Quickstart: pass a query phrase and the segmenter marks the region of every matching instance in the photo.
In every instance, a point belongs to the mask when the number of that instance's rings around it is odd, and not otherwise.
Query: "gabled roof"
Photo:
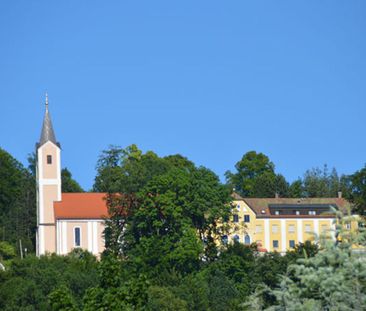
[[[54,213],[56,219],[102,219],[108,216],[108,209],[106,201],[106,193],[62,193],[62,201],[56,202],[54,204]]]
[[[307,209],[312,207],[327,206],[325,205],[332,206],[344,211],[351,207],[349,202],[343,198],[244,198],[237,194],[233,195],[233,200],[241,200],[245,202],[253,211],[257,216],[257,218],[281,218],[285,217],[290,218],[308,218],[331,217],[335,216],[330,214],[326,215],[322,214],[318,215],[271,215],[270,210],[270,206],[290,206],[297,209],[301,210],[302,208]]]
[[[42,128],[40,139],[38,146],[41,146],[47,142],[50,141],[59,146],[59,144],[57,143],[51,119],[48,107],[48,97],[46,93],[46,107]]]

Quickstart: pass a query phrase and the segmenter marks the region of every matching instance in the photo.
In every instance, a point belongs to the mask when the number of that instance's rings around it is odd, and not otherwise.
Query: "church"
[[[59,255],[66,255],[75,248],[82,248],[87,250],[97,256],[104,250],[104,242],[103,238],[104,224],[104,218],[108,213],[104,193],[62,193],[61,184],[61,147],[56,138],[51,119],[48,104],[48,99],[46,95],[46,105],[41,134],[39,142],[36,145],[36,150],[37,164],[36,168],[37,190],[37,224],[36,247],[37,256],[43,255],[47,253],[55,253]]]
[[[108,217],[108,210],[105,199],[106,193],[62,193],[61,184],[61,145],[57,142],[51,119],[48,104],[48,99],[46,95],[46,104],[40,140],[36,145],[37,169],[37,235],[36,248],[38,257],[47,253],[55,253],[59,255],[66,255],[75,248],[82,248],[97,256],[101,254],[105,247],[103,236],[105,217]],[[335,227],[335,216],[332,210],[350,210],[350,205],[340,192],[336,198],[278,198],[243,198],[233,193],[233,217],[230,221],[232,229],[228,235],[221,237],[223,244],[235,240],[245,244],[258,243],[260,252],[275,251],[283,253],[294,248],[297,244],[314,239],[314,235],[332,231]]]

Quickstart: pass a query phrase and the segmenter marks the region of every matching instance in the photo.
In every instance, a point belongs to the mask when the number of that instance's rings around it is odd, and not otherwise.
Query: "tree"
[[[106,192],[135,193],[149,181],[154,176],[162,173],[166,171],[167,165],[164,160],[160,158],[154,153],[150,151],[144,154],[138,148],[136,145],[131,145],[124,149],[117,147],[111,147],[107,150],[103,151],[97,163],[97,174],[94,185],[94,191],[101,192]]]
[[[361,226],[360,230],[352,231],[346,228],[345,224],[355,222],[364,222],[360,218],[353,216],[343,216],[338,213],[338,223],[336,227],[335,235],[342,238],[334,240],[329,234],[321,235],[320,240],[321,249],[312,257],[307,257],[300,259],[294,264],[289,266],[286,274],[283,278],[278,289],[268,291],[276,297],[276,303],[267,310],[333,310],[365,310],[366,300],[366,262],[363,254],[354,250],[354,246],[365,247],[366,236],[366,232]],[[252,299],[252,301],[260,304],[260,299]],[[263,303],[261,307],[257,305],[258,310],[263,308]]]
[[[136,264],[144,271],[153,271],[158,274],[161,270],[174,268],[184,273],[196,270],[203,255],[208,259],[215,257],[217,252],[214,237],[219,235],[226,227],[219,224],[226,215],[230,213],[230,208],[229,204],[230,198],[226,187],[220,184],[218,177],[205,168],[197,168],[191,172],[184,169],[175,168],[162,175],[154,177],[148,184],[137,193],[137,203],[133,205],[134,209],[126,214],[126,206],[131,207],[131,204],[126,204],[126,195],[114,197],[119,203],[112,205],[111,214],[115,226],[108,226],[108,221],[106,231],[117,231],[111,236],[118,236],[120,240],[120,252]],[[127,215],[127,219],[119,221],[122,215]]]
[[[254,190],[254,186],[256,178],[261,175],[265,173],[270,173],[274,174],[274,164],[270,161],[268,157],[262,153],[258,153],[254,151],[250,151],[243,155],[242,159],[235,164],[236,173],[232,173],[229,171],[225,174],[228,182],[236,191],[245,196],[253,196]]]
[[[281,197],[287,197],[289,192],[289,185],[284,176],[280,174],[276,175],[271,172],[265,172],[260,175],[254,180],[253,190],[252,197],[264,198],[273,197],[277,194]]]
[[[0,240],[6,240],[14,246],[21,240],[24,247],[31,251],[34,249],[35,241],[36,214],[36,197],[35,176],[33,176],[31,171],[27,169],[7,152],[0,148],[0,212],[1,216],[0,221]]]
[[[51,308],[52,311],[76,311],[77,309],[72,294],[68,288],[64,285],[62,285],[56,289],[49,294],[48,296]]]
[[[303,184],[301,179],[298,179],[291,183],[290,187],[289,188],[289,197],[294,198],[299,198],[304,197],[304,193]]]
[[[329,173],[327,165],[324,165],[323,169],[318,168],[314,168],[305,172],[303,179],[304,193],[306,197],[335,197],[338,195],[338,191],[342,190],[341,180],[335,168],[332,169],[331,173]]]
[[[97,174],[93,188],[96,192],[105,192],[136,193],[150,181],[155,176],[166,173],[169,169],[175,167],[188,170],[192,169],[194,165],[191,161],[180,155],[174,155],[163,158],[157,156],[154,152],[150,151],[144,153],[135,145],[131,145],[124,149],[112,146],[107,150],[103,151],[97,163]]]
[[[107,251],[130,258],[141,258],[140,263],[160,265],[167,267],[178,267],[186,272],[197,267],[204,248],[206,258],[213,258],[217,252],[214,240],[216,235],[228,226],[218,224],[222,219],[230,213],[230,198],[228,189],[221,184],[217,176],[204,167],[196,168],[192,162],[180,155],[174,155],[161,158],[151,151],[143,153],[134,145],[124,149],[114,147],[104,152],[98,162],[98,174],[94,185],[96,189],[110,192],[108,202],[110,218],[106,221],[107,226],[105,232]]]
[[[148,290],[148,295],[147,310],[152,311],[169,311],[173,310],[178,311],[188,311],[187,305],[186,301],[183,300],[175,296],[169,289],[165,287],[151,286]]]
[[[87,288],[98,285],[99,277],[97,273],[97,268],[99,264],[94,256],[85,251],[78,250],[71,253],[67,256],[58,256],[54,255],[37,257],[30,255],[21,260],[17,258],[12,260],[10,267],[4,272],[0,272],[0,310],[32,310],[36,311],[51,310],[65,310],[66,306],[75,305],[80,309],[82,300]]]
[[[254,151],[250,151],[243,155],[242,159],[235,164],[236,173],[226,172],[227,183],[239,193],[246,197],[274,197],[276,193],[282,197],[288,196],[289,192],[289,185],[283,175],[275,173],[275,166],[264,153],[258,153]]]
[[[362,169],[356,172],[352,175],[350,177],[350,199],[355,206],[354,210],[361,215],[365,216],[366,206],[366,164],[365,167]]]
[[[71,173],[67,168],[63,168],[61,171],[61,180],[62,184],[61,188],[64,193],[73,193],[84,192],[84,191],[77,181],[74,180]]]

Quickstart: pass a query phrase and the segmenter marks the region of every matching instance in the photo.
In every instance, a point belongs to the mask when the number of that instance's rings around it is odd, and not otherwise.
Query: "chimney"
[[[338,198],[342,198],[342,191],[338,191]]]

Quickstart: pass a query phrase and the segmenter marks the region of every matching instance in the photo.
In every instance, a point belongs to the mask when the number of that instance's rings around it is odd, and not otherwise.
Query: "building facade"
[[[105,199],[105,194],[101,193],[62,193],[61,184],[61,147],[56,138],[52,124],[48,106],[48,99],[46,96],[46,107],[40,140],[36,145],[36,151],[37,163],[36,167],[37,181],[37,219],[36,252],[38,256],[48,253],[56,253],[60,255],[66,255],[75,248],[83,248],[98,256],[104,249],[103,230],[104,232],[104,217],[108,215]]]
[[[233,230],[228,238],[247,244],[256,243],[262,247],[265,251],[272,251],[285,252],[294,248],[297,244],[302,243],[308,240],[314,240],[315,236],[325,233],[330,234],[335,228],[335,219],[334,210],[347,210],[350,206],[349,202],[343,198],[340,192],[337,198],[244,198],[234,193],[234,207],[232,223]]]
[[[66,255],[75,248],[82,248],[97,256],[105,249],[103,237],[104,221],[108,214],[105,193],[62,193],[61,185],[61,147],[56,138],[48,107],[48,100],[46,96],[46,106],[41,135],[39,142],[36,146],[37,166],[37,252],[38,256],[48,253],[56,253],[60,255]],[[260,245],[262,251],[273,251],[284,252],[292,248],[298,243],[313,239],[313,233],[319,234],[334,227],[334,214],[329,213],[331,208],[342,209],[349,207],[349,203],[340,196],[336,198],[313,198],[309,199],[275,198],[269,199],[243,198],[234,193],[234,206],[231,235],[223,237],[224,242],[235,240],[247,244],[255,242]]]

